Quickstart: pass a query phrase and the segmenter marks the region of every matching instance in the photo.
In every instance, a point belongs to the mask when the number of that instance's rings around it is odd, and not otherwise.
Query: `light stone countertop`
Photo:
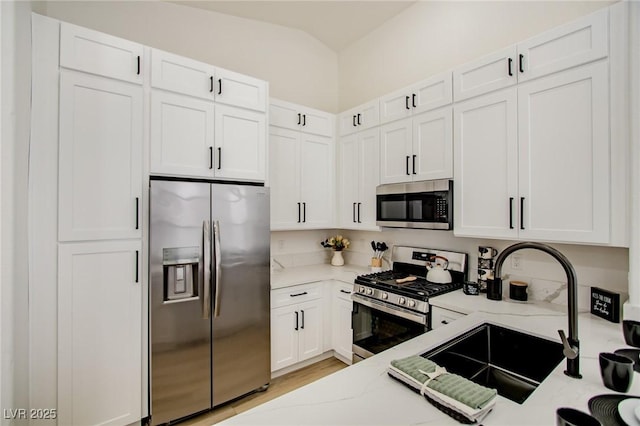
[[[441,425],[458,423],[432,406],[422,397],[387,376],[386,370],[391,360],[425,352],[485,322],[489,322],[543,337],[559,342],[558,329],[567,330],[567,317],[562,307],[544,303],[524,303],[505,300],[499,302],[488,300],[483,296],[467,296],[461,290],[430,299],[432,305],[468,314],[452,323],[422,335],[303,387],[222,422],[223,425],[417,425],[422,424]],[[578,320],[581,349],[580,357],[582,380],[570,378],[563,374],[567,361],[562,361],[522,405],[499,396],[495,407],[482,423],[486,425],[555,425],[555,410],[559,407],[570,407],[588,412],[588,400],[595,395],[616,393],[603,386],[599,373],[598,354],[626,347],[621,330],[621,324],[614,324],[586,313],[581,313]],[[275,280],[272,274],[272,282],[281,287],[327,279],[349,280],[348,274],[361,273],[367,268],[345,266],[340,269],[325,264],[310,267],[292,268]],[[640,395],[640,376],[635,375],[629,395]],[[308,278],[318,272],[317,278]]]
[[[356,265],[346,265],[337,267],[329,264],[317,264],[313,265],[282,268],[274,267],[271,271],[271,289],[275,289],[313,282],[332,280],[337,280],[352,284],[357,275],[369,273],[370,268]]]

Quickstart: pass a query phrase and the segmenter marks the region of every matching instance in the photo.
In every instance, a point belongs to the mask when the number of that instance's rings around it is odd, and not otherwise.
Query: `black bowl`
[[[631,320],[623,320],[622,325],[624,338],[627,345],[640,348],[640,322]]]
[[[571,408],[562,407],[556,410],[556,426],[602,426],[599,420],[584,412]]]

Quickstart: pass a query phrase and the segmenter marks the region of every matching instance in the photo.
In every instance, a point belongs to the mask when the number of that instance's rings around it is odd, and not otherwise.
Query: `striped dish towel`
[[[485,387],[455,374],[446,372],[444,368],[440,367],[431,360],[416,355],[401,359],[392,361],[388,371],[390,375],[417,390],[423,395],[428,396],[437,402],[463,415],[473,421],[477,421],[485,416],[494,407],[497,394],[496,390]]]

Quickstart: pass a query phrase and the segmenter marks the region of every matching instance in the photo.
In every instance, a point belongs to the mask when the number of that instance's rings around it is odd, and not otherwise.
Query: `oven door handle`
[[[372,302],[367,298],[358,294],[352,294],[352,299],[354,302],[388,314],[397,316],[423,325],[427,325],[427,315],[411,312],[400,308],[396,308],[382,302]]]

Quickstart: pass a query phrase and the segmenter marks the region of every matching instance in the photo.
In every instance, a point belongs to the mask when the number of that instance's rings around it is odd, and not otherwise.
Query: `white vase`
[[[336,266],[343,266],[344,264],[344,259],[342,253],[342,251],[334,251],[333,257],[332,257],[331,261],[331,265]]]

